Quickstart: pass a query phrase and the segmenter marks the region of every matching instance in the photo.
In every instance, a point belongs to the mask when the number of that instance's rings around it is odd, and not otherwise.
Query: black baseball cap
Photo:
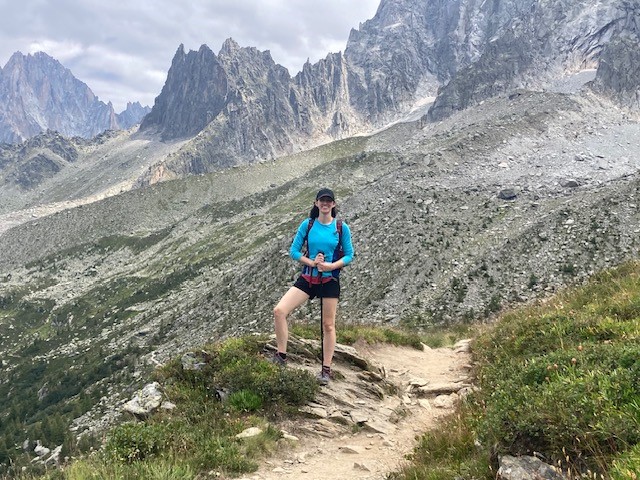
[[[316,200],[318,200],[323,197],[330,197],[332,201],[335,201],[335,197],[334,193],[331,189],[325,188],[321,188],[323,189],[319,190],[316,196]]]

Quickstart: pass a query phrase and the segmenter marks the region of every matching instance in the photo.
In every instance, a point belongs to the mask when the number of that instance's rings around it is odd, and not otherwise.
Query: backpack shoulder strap
[[[307,226],[307,230],[303,241],[303,245],[305,245],[306,243],[307,249],[307,253],[308,251],[308,239],[309,233],[314,223],[315,219],[316,218],[309,218],[308,224]]]
[[[306,233],[303,241],[303,245],[305,248],[305,255],[309,255],[308,237],[311,229],[315,220],[315,218],[313,218],[309,217]],[[305,265],[302,269],[302,273],[305,274],[311,275],[312,271],[313,270],[309,267]],[[311,282],[311,280],[308,281]]]
[[[336,227],[338,234],[338,244],[335,252],[334,253],[334,262],[336,259],[338,260],[344,256],[344,252],[342,244],[342,237],[343,223],[341,219],[336,220]],[[342,270],[342,266],[338,269],[333,271],[332,274],[335,278],[339,278],[340,271]]]
[[[309,218],[308,224],[307,227],[307,231],[305,236],[305,240],[307,240],[309,233],[314,223],[315,219],[316,218]]]

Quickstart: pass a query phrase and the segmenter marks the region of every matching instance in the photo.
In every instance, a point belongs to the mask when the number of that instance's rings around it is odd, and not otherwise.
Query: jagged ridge
[[[26,55],[16,51],[0,72],[0,142],[13,143],[21,142],[47,130],[54,130],[67,137],[77,136],[91,138],[107,130],[116,129],[127,129],[140,122],[140,119],[150,111],[150,107],[143,107],[137,102],[128,104],[126,110],[119,114],[115,113],[111,103],[105,104],[97,98],[86,84],[75,78],[71,72],[50,56],[42,52]]]

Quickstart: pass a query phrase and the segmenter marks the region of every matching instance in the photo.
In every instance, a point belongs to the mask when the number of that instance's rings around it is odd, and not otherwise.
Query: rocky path
[[[453,348],[432,349],[425,346],[423,350],[385,345],[349,347],[338,346],[334,368],[337,378],[317,396],[316,402],[304,407],[308,419],[285,422],[279,426],[286,434],[277,453],[262,464],[257,472],[244,476],[243,480],[273,480],[285,478],[307,480],[320,480],[342,478],[367,480],[382,479],[402,465],[405,455],[411,452],[419,436],[428,429],[437,428],[439,419],[453,411],[456,400],[471,388],[469,341],[462,341]],[[307,361],[299,358],[290,368],[314,368]]]

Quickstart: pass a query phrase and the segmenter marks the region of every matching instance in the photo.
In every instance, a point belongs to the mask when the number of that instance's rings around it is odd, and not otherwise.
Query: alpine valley
[[[15,55],[0,72],[0,140],[0,172],[0,455],[3,462],[34,435],[34,427],[47,415],[77,434],[99,432],[118,421],[123,405],[148,379],[152,368],[209,341],[246,333],[272,331],[272,309],[299,270],[287,255],[293,233],[310,209],[316,190],[326,185],[336,192],[340,215],[352,230],[356,259],[342,274],[343,295],[337,322],[401,325],[416,328],[486,321],[504,307],[543,298],[598,271],[638,257],[640,250],[640,6],[636,0],[555,0],[382,0],[375,16],[351,31],[346,47],[293,75],[264,52],[228,39],[217,53],[204,44],[196,52],[177,47],[164,87],[150,110],[134,102],[120,115],[88,93],[87,88],[47,54]],[[27,102],[45,83],[51,86],[49,102]],[[313,318],[312,307],[301,309],[296,318]],[[42,435],[42,443],[53,450],[58,441]],[[63,103],[59,92],[72,92]]]

